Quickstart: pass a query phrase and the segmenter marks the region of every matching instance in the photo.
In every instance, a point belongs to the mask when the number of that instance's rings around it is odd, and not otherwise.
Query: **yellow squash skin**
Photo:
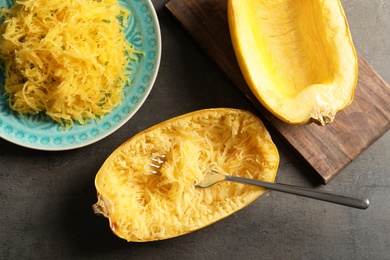
[[[111,230],[119,237],[131,242],[142,242],[160,240],[180,236],[207,226],[238,211],[263,194],[267,190],[257,187],[224,181],[204,189],[194,187],[195,184],[203,179],[206,172],[211,169],[227,174],[273,182],[275,179],[279,162],[279,154],[269,134],[260,119],[248,111],[226,108],[216,108],[197,111],[171,119],[156,125],[136,135],[116,149],[107,159],[98,172],[95,179],[98,201],[93,206],[95,213],[101,214],[109,219]],[[160,175],[149,173],[151,160],[154,155],[165,155],[164,163],[159,171]]]
[[[348,106],[353,99],[358,77],[358,62],[357,57],[343,9],[339,0],[228,0],[228,18],[231,37],[236,56],[241,70],[247,83],[258,100],[272,113],[280,119],[290,124],[302,124],[314,121],[323,125],[332,122],[337,112]]]

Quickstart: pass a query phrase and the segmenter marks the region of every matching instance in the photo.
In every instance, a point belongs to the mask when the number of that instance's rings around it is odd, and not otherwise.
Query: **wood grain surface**
[[[390,129],[390,87],[376,72],[362,56],[358,54],[359,66],[359,77],[354,99],[350,106],[337,114],[334,122],[323,127],[315,124],[301,125],[291,125],[283,122],[274,116],[264,108],[251,92],[242,75],[237,62],[231,42],[227,19],[227,9],[226,0],[172,0],[165,5],[167,9],[206,54],[246,96],[255,106],[268,127],[273,127],[291,147],[295,151],[300,155],[311,171],[320,177],[321,181],[326,184],[369,146]]]

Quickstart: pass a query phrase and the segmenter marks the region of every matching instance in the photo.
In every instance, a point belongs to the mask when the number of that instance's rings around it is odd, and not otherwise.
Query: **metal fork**
[[[200,188],[206,188],[211,186],[221,181],[228,181],[235,182],[252,185],[268,189],[300,196],[310,198],[342,205],[360,209],[367,209],[369,205],[369,200],[366,198],[363,199],[344,195],[326,192],[290,185],[277,183],[267,182],[252,179],[233,176],[223,174],[218,172],[214,170],[209,170],[205,175],[204,180],[197,184],[195,184],[195,187]],[[152,162],[150,165],[151,169],[150,172],[154,174],[159,175],[159,170],[164,162],[165,160],[165,156],[152,157]]]
[[[166,156],[165,155],[155,154],[152,158],[152,163],[148,166],[150,166],[150,168],[149,172],[156,175],[161,175],[161,173],[159,171],[166,158]]]

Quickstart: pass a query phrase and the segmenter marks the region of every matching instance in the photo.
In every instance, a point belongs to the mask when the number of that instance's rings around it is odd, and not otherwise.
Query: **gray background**
[[[228,107],[252,109],[251,105],[243,96],[205,56],[172,18],[164,7],[168,0],[153,0],[161,26],[163,49],[161,66],[154,88],[145,103],[134,117],[118,131],[101,141],[81,149],[61,152],[37,151],[19,147],[0,138],[0,259],[227,259],[390,259],[390,175],[390,132],[386,134],[361,155],[326,186],[321,185],[301,164],[286,146],[273,133],[273,138],[279,148],[281,160],[277,181],[319,189],[369,197],[371,205],[364,211],[275,192],[264,198],[258,200],[232,216],[203,229],[181,237],[152,243],[129,243],[112,235],[106,220],[93,214],[90,206],[95,202],[94,176],[107,156],[118,146],[138,132],[171,117],[198,109],[214,107]],[[386,81],[390,83],[390,4],[388,0],[354,0],[342,1],[349,23],[356,48]]]

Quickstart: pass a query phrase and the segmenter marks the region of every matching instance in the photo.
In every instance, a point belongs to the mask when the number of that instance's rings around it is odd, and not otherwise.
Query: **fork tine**
[[[148,165],[151,165],[149,166],[159,169],[161,166],[161,164],[154,164],[152,163]]]
[[[165,155],[154,155],[156,156],[152,157],[152,161],[158,162],[159,164],[163,163],[164,158],[165,160]]]
[[[156,175],[159,175],[158,169],[160,169],[162,165],[163,164],[165,159],[165,155],[160,155],[156,154],[158,155],[152,155],[155,157],[152,157],[151,161],[153,162],[148,165],[153,169],[150,169],[149,172]]]
[[[158,170],[161,166],[160,165],[150,164],[149,165],[150,167],[149,172],[153,174],[157,175],[159,174]]]
[[[149,172],[155,175],[159,174],[158,173],[157,171],[153,170],[149,170]]]

